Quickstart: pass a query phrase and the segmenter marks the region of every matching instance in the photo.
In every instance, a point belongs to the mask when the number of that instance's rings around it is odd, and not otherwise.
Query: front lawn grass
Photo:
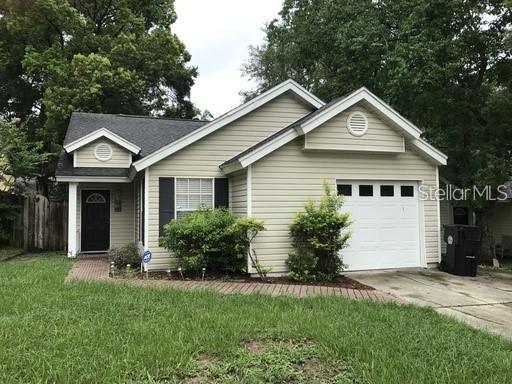
[[[390,303],[357,302],[337,297],[322,297],[303,299],[257,295],[238,295],[226,296],[206,291],[183,291],[107,283],[63,282],[72,263],[63,256],[45,256],[0,263],[0,383],[154,383],[197,382],[245,383],[266,382],[395,383],[510,383],[512,376],[512,342],[477,330],[427,309]]]

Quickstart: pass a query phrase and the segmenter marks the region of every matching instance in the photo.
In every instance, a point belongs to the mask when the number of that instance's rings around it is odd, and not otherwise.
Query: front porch
[[[68,257],[74,257],[82,253],[101,253],[108,252],[112,248],[141,241],[140,236],[142,223],[140,219],[142,210],[140,203],[140,182],[136,180],[132,182],[117,183],[69,182]]]

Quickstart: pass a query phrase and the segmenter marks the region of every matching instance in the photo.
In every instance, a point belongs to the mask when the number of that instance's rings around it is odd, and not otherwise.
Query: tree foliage
[[[245,73],[259,81],[258,93],[290,77],[295,79],[320,97],[328,101],[361,87],[366,86],[424,130],[424,136],[449,156],[449,164],[441,171],[451,182],[461,187],[490,185],[495,188],[512,177],[512,69],[511,2],[496,0],[357,0],[285,0],[279,17],[266,27],[266,41],[262,46],[252,48],[251,57],[245,68]],[[480,222],[485,226],[493,203],[482,199],[474,199],[470,203],[476,208]],[[492,240],[487,250],[492,253]]]
[[[49,155],[41,152],[42,143],[28,140],[28,130],[29,122],[21,123],[9,122],[2,122],[0,119],[0,184],[2,187],[2,191],[11,194],[28,195],[34,192],[33,184],[36,179],[41,176],[44,164]]]
[[[42,143],[34,142],[29,141],[27,137],[28,123],[4,122],[0,120],[0,244],[5,243],[12,229],[12,224],[19,214],[21,206],[19,203],[19,195],[32,195],[35,191],[34,186],[34,182],[41,174],[44,165],[47,158],[47,154],[41,152]]]
[[[9,119],[15,116],[24,120],[34,114],[28,138],[32,141],[43,141],[46,150],[57,152],[62,141],[71,111],[138,114],[151,114],[190,118],[195,116],[198,112],[189,100],[189,93],[198,71],[189,65],[190,57],[184,45],[172,31],[171,26],[176,20],[173,0],[0,0],[0,116]],[[51,175],[51,168],[46,172]]]

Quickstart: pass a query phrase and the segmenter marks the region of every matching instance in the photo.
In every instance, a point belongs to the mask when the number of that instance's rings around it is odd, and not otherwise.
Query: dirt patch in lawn
[[[261,340],[257,339],[245,342],[235,351],[222,359],[212,356],[202,354],[197,357],[195,364],[197,368],[194,374],[177,378],[179,382],[190,383],[278,383],[331,383],[348,384],[361,383],[361,381],[355,378],[352,372],[344,362],[333,359],[320,348],[308,340]]]
[[[249,352],[257,354],[264,352],[267,348],[267,343],[263,341],[259,340],[253,340],[249,341],[244,344],[244,348],[248,350]]]

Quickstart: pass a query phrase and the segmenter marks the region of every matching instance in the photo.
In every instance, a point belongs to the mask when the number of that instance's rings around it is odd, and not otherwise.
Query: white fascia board
[[[132,180],[128,177],[105,177],[83,176],[57,176],[56,179],[57,182],[87,182],[110,183],[128,183]]]
[[[265,156],[296,138],[304,134],[304,128],[297,127],[286,132],[282,135],[275,138],[264,145],[245,155],[239,158],[238,162],[242,168],[244,168]],[[424,153],[437,165],[446,165],[447,161],[447,156],[427,142],[419,137],[413,138],[409,142],[414,146]],[[227,168],[233,164],[229,164],[222,168],[225,173]],[[361,94],[360,98],[355,97],[355,100],[363,100],[363,95]]]
[[[290,129],[290,130],[277,137],[251,152],[243,156],[238,160],[242,167],[244,168],[250,165],[255,162],[296,138],[300,136],[298,132],[294,129]]]
[[[315,108],[321,108],[324,104],[322,101],[292,80],[288,80],[232,110],[181,138],[165,146],[142,159],[133,163],[133,166],[139,171],[159,161],[214,132],[224,126],[234,121],[251,112],[275,98],[288,91],[291,91]]]
[[[244,169],[238,160],[235,161],[231,162],[223,166],[224,165],[219,166],[219,167],[225,175],[227,175],[242,169]]]
[[[349,95],[326,109],[310,120],[305,121],[299,128],[299,132],[302,134],[306,134],[355,104],[363,100],[367,101],[373,107],[382,114],[392,121],[406,133],[410,138],[419,138],[422,131],[400,115],[388,105],[365,88],[360,88],[360,89]]]
[[[411,144],[424,153],[433,160],[438,165],[446,165],[448,157],[440,151],[424,140],[420,138],[409,141]]]
[[[138,154],[141,150],[141,148],[105,128],[101,128],[72,142],[64,146],[64,148],[67,153],[71,153],[80,148],[96,140],[104,137],[108,139],[129,151],[134,154]]]

